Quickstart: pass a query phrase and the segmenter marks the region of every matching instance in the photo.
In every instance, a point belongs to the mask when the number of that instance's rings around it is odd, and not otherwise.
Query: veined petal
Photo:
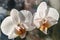
[[[26,10],[21,10],[23,11],[19,11],[24,15],[25,19],[24,25],[27,31],[30,31],[34,29],[35,27],[31,25],[33,20],[32,19],[33,17],[31,12]]]
[[[39,28],[41,23],[39,22],[43,20],[41,19],[44,19],[46,15],[47,10],[47,6],[46,2],[42,2],[42,4],[41,2],[37,9],[37,11],[34,15],[33,23],[34,21],[34,23],[37,27],[38,28]]]
[[[43,18],[46,16],[47,9],[47,5],[46,2],[41,2],[37,9],[37,15],[38,13],[40,17]]]
[[[7,35],[8,35],[11,30],[9,29],[11,29],[13,24],[12,21],[11,17],[10,16],[6,18],[5,18],[2,23],[1,25],[1,29],[4,34]]]
[[[57,23],[59,18],[59,14],[57,10],[53,8],[49,8],[49,12],[48,13],[47,18],[51,25],[51,26]]]
[[[40,26],[40,21],[42,21],[42,19],[39,14],[40,13],[36,13],[35,12],[33,21],[34,25],[36,25],[37,28],[41,27]]]
[[[8,36],[9,39],[13,39],[17,37],[17,36],[19,36],[14,33],[13,33],[9,35]]]
[[[12,9],[10,13],[10,14],[12,18],[14,23],[18,24],[20,21],[19,13],[18,10],[14,9]]]
[[[35,29],[36,28],[34,24],[25,23],[24,25],[26,29],[26,31],[31,31]]]
[[[17,37],[18,36],[13,33],[15,33],[14,30],[15,26],[12,25],[14,25],[12,21],[12,19],[9,15],[9,17],[5,18],[2,23],[1,25],[1,29],[4,34],[8,36],[9,40],[10,39]]]
[[[31,23],[32,21],[32,17],[33,17],[31,12],[27,10],[21,10],[20,12],[24,15],[25,19],[26,24],[27,23]]]
[[[15,29],[17,26],[15,25],[11,26],[15,28],[10,28],[12,29],[11,30],[8,35],[9,40],[10,39],[13,39],[17,37],[18,36],[15,31]]]
[[[52,19],[58,20],[59,18],[59,14],[57,10],[53,8],[49,8],[49,11],[47,16],[50,17],[54,18]]]

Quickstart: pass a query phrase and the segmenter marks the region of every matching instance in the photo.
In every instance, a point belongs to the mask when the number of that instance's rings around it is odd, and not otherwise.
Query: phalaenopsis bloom
[[[49,28],[54,25],[58,23],[59,15],[58,11],[55,9],[51,7],[48,7],[46,3],[47,2],[40,2],[42,3],[38,6],[37,11],[34,16],[34,21],[33,19],[35,26],[36,24],[36,27],[44,33],[47,34],[47,32],[48,28]]]
[[[28,31],[30,31],[36,28],[32,25],[31,26],[32,20],[33,17],[31,12],[26,10],[22,10],[19,12],[18,10],[14,9],[12,9],[11,13],[10,11],[10,16],[6,17],[3,21],[1,25],[1,29],[4,34],[8,36],[9,39],[11,39],[15,38],[19,36],[22,38],[24,38],[26,35],[27,30]]]

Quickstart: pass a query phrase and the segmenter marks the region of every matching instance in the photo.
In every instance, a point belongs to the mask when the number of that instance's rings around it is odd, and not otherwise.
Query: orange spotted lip
[[[20,25],[22,26],[20,27],[19,23],[17,26],[20,28],[15,30],[15,31],[17,35],[24,35],[22,34],[26,33],[26,29],[25,29],[24,25]]]
[[[40,28],[41,31],[45,31],[46,27],[48,29],[50,25],[47,21],[46,23],[44,23],[40,26],[39,30]],[[42,29],[43,30],[41,30],[41,29]]]

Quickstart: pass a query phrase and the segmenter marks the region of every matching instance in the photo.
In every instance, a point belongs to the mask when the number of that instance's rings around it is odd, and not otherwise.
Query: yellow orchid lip
[[[44,31],[46,30],[47,31],[50,26],[51,25],[47,22],[49,21],[46,22],[42,24],[41,25],[39,28],[39,30]]]
[[[17,26],[20,28],[15,30],[15,31],[18,36],[22,35],[27,32],[26,31],[26,30],[23,24],[22,25],[18,24]]]

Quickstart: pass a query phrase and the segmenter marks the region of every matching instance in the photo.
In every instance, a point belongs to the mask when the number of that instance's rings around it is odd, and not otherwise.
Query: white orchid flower
[[[26,14],[27,18],[25,18],[25,16],[23,14],[17,11],[16,9],[12,9],[12,11],[10,12],[10,16],[7,17],[3,21],[1,25],[1,29],[4,34],[8,36],[9,39],[13,39],[13,38],[16,38],[17,36],[20,36],[21,38],[24,38],[26,36],[26,31],[30,31],[33,30],[34,27],[32,27],[32,29],[30,29],[30,24],[27,26],[27,23],[26,22],[29,21],[29,23],[31,22],[32,19],[31,20],[28,20],[29,18],[28,17],[30,17],[31,18],[33,16],[29,13],[29,11],[26,12],[24,13],[28,13]],[[21,12],[24,12],[23,10]],[[27,19],[25,20],[25,19]],[[28,14],[29,14],[29,15]],[[27,20],[27,21],[26,20]],[[26,23],[26,24],[25,24]]]
[[[20,12],[24,15],[25,19],[25,21],[24,22],[27,29],[25,30],[30,31],[36,28],[34,24],[33,23],[33,16],[31,12],[26,10],[21,10]]]
[[[34,16],[34,20],[33,21],[37,28],[39,28],[43,33],[47,34],[47,29],[52,26],[58,23],[59,15],[56,9],[49,7],[51,8],[48,8],[46,3],[44,2],[43,2],[38,6],[37,11]]]

